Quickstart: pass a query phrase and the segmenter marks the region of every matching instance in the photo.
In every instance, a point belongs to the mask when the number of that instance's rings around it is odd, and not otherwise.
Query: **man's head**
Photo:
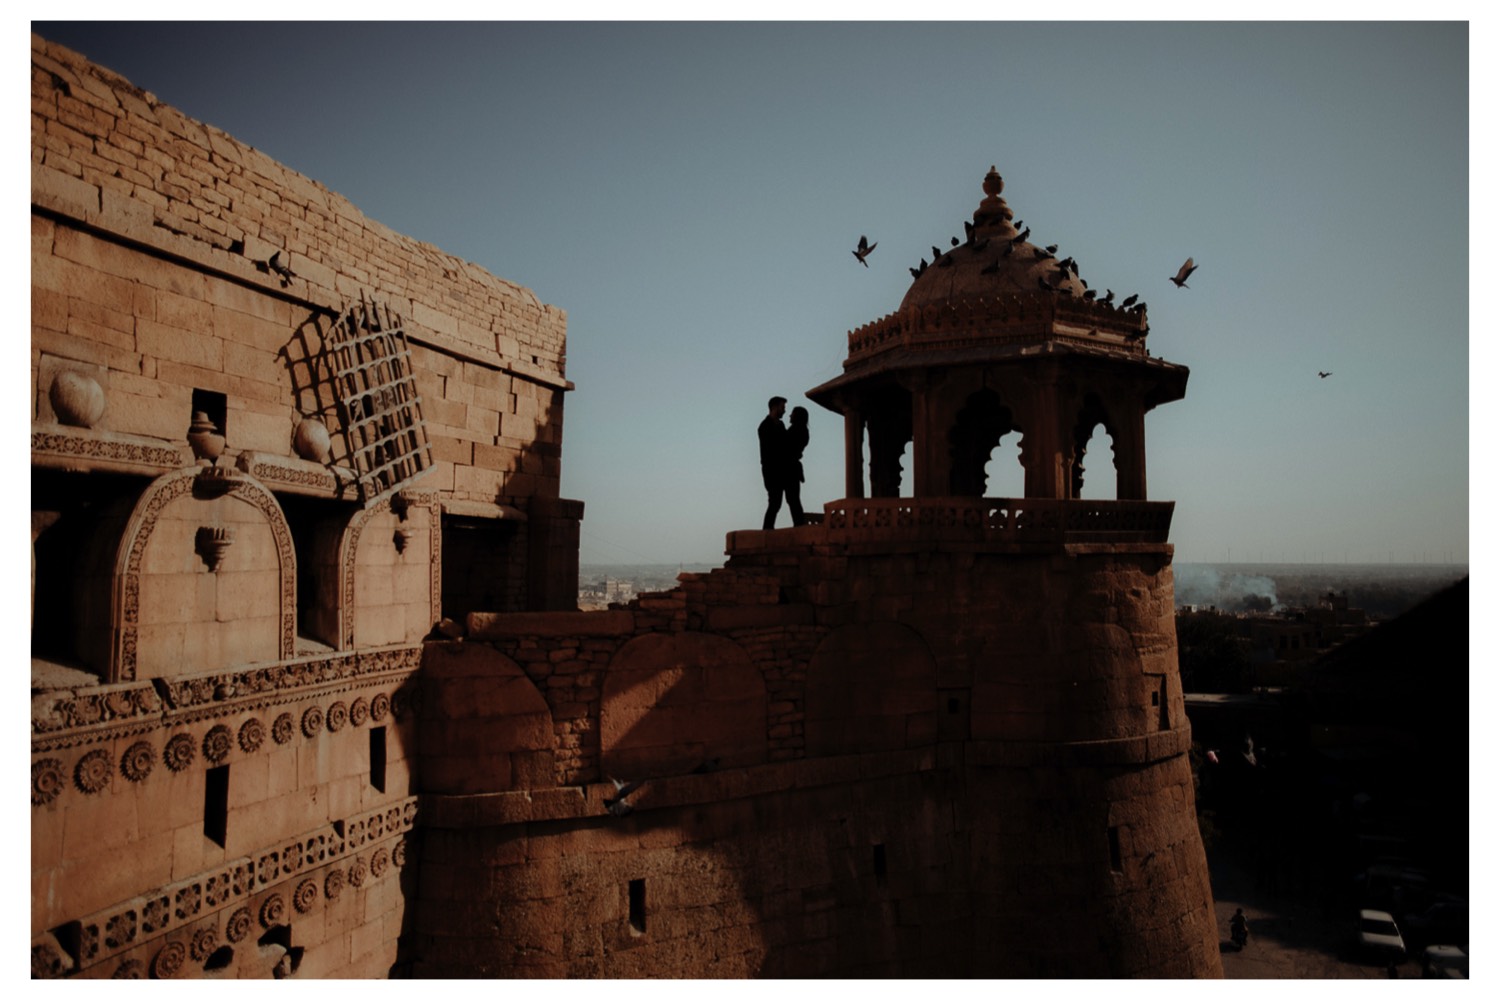
[[[768,406],[770,415],[780,419],[783,415],[785,411],[787,401],[785,397],[775,396],[769,400]]]

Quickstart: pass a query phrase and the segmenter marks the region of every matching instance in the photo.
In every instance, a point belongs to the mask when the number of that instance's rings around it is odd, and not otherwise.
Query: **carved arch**
[[[1085,469],[1083,463],[1086,450],[1096,427],[1102,425],[1110,438],[1111,450],[1111,467],[1118,469],[1118,423],[1098,393],[1088,391],[1076,411],[1076,417],[1071,431],[1070,448],[1068,459],[1069,481],[1069,498],[1078,500],[1082,495]]]
[[[429,535],[429,607],[431,623],[441,619],[441,582],[442,578],[439,499],[437,493],[410,493],[403,491],[356,512],[350,520],[339,543],[338,560],[338,592],[340,596],[338,650],[354,649],[355,608],[355,572],[360,538],[365,529],[376,517],[396,513],[403,523],[414,516],[427,516]]]
[[[1019,454],[1024,456],[1025,444],[1024,435],[1011,407],[1007,406],[998,392],[989,388],[981,388],[968,396],[956,414],[948,435],[950,454],[950,496],[982,497],[986,495],[987,484],[985,468],[994,449],[1005,435],[1014,431],[1023,434]]]
[[[109,664],[109,682],[136,680],[140,616],[142,560],[160,514],[174,501],[193,494],[202,467],[193,466],[169,472],[153,481],[137,501],[124,530],[112,579],[114,635]],[[245,474],[232,477],[228,491],[215,498],[218,502],[233,500],[244,503],[261,512],[271,532],[277,556],[279,577],[278,642],[279,659],[294,656],[296,627],[296,558],[289,526],[273,493],[257,480]]]

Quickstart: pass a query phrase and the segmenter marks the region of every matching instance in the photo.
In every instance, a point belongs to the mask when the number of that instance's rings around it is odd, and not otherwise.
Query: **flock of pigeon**
[[[1079,276],[1078,264],[1073,257],[1059,260],[1051,281],[1046,277],[1038,277],[1038,285],[1041,290],[1072,294],[1070,290],[1053,283],[1073,275],[1085,289],[1081,297],[1086,300],[1096,300],[1104,304],[1112,304],[1115,296],[1112,290],[1106,289],[1103,299],[1097,298],[1097,291],[1089,288],[1087,282]],[[1015,237],[1001,241],[998,254],[993,262],[981,270],[981,274],[998,274],[1001,260],[1012,255],[1030,237],[1030,230],[1019,221],[1014,225],[1019,231]],[[908,269],[915,280],[931,266],[940,268],[953,265],[952,253],[945,254],[938,246],[932,246],[933,264],[929,265],[925,257],[919,261],[919,266]],[[976,242],[974,227],[971,223],[965,222],[967,245],[973,253],[983,252],[995,241],[992,236]],[[1169,280],[1180,288],[1187,288],[1186,279],[1198,268],[1190,256]],[[878,244],[861,235],[853,254],[862,265],[868,268],[867,258]],[[1138,302],[1139,294],[1133,294],[1121,302],[1119,308],[1140,313],[1146,311],[1146,303]],[[1053,244],[1043,247],[1031,247],[1032,252],[1038,260],[1054,259],[1059,245]],[[960,246],[959,238],[953,236],[950,241],[953,250]]]

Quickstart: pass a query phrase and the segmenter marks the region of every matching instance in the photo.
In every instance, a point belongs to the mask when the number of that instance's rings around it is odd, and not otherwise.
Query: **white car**
[[[1360,910],[1358,936],[1360,945],[1367,949],[1383,952],[1389,958],[1399,960],[1404,959],[1406,951],[1404,942],[1393,917],[1385,911],[1366,909]]]
[[[1451,945],[1431,945],[1424,950],[1422,961],[1424,978],[1468,978],[1468,956],[1461,948]]]

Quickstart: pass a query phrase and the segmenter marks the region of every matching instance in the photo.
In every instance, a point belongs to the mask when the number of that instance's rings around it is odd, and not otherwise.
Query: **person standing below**
[[[800,501],[800,486],[806,480],[801,460],[804,451],[809,442],[808,411],[805,407],[799,406],[792,409],[790,417],[790,426],[787,432],[785,493],[787,505],[792,515],[794,527],[808,523]]]
[[[763,521],[763,530],[773,530],[787,484],[787,456],[788,432],[782,421],[787,402],[784,397],[774,396],[768,402],[769,413],[759,425],[758,432],[763,482],[767,492],[768,502]]]

